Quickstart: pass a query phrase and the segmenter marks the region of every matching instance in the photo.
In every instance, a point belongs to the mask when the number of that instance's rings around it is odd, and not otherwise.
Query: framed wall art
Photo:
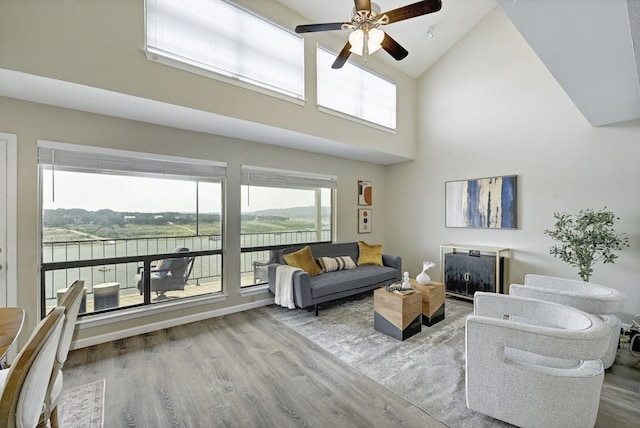
[[[512,175],[445,182],[445,227],[504,229],[517,229],[517,175]]]
[[[358,205],[363,206],[372,206],[372,181],[366,181],[358,180]]]
[[[367,233],[371,233],[372,229],[372,209],[358,209],[358,234]]]

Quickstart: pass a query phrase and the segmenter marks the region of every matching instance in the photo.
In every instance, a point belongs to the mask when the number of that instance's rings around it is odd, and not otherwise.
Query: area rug
[[[102,428],[104,416],[104,402],[105,378],[94,382],[69,389],[63,391],[58,406],[58,415],[60,427],[69,428]]]
[[[404,341],[399,341],[373,329],[373,296],[368,296],[357,300],[343,301],[321,309],[317,318],[312,311],[300,310],[290,310],[273,305],[265,309],[267,313],[356,369],[365,375],[451,427],[506,427],[510,425],[467,409],[465,400],[464,353],[465,342],[464,327],[466,315],[472,312],[472,304],[448,298],[445,305],[445,319],[431,327],[422,326],[421,332]]]

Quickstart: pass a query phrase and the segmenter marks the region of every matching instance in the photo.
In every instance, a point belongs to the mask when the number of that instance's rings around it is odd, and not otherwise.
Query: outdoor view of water
[[[55,262],[70,262],[84,260],[98,260],[108,258],[141,256],[174,252],[177,247],[185,247],[191,251],[222,250],[222,242],[220,234],[199,236],[167,237],[130,239],[51,242],[43,244],[43,264]],[[136,262],[63,269],[45,272],[45,299],[55,298],[57,290],[65,288],[77,279],[83,279],[88,292],[91,293],[93,285],[102,283],[115,282],[120,283],[120,289],[135,289],[137,285],[136,274],[142,265],[142,261]],[[322,230],[320,240],[314,231],[296,231],[276,233],[241,234],[241,244],[243,248],[301,243],[322,240],[330,240],[330,230]],[[189,283],[210,282],[220,278],[222,270],[222,255],[217,255],[196,257]],[[267,262],[271,256],[269,251],[241,253],[241,273],[253,272],[255,262]]]

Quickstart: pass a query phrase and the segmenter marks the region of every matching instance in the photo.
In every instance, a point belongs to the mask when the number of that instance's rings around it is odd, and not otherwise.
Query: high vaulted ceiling
[[[392,65],[407,74],[415,78],[420,76],[496,6],[495,0],[443,0],[442,9],[437,12],[384,26],[381,28],[408,50],[409,55],[401,61],[395,61],[392,57],[382,50],[374,54],[378,58]],[[276,0],[281,4],[303,16],[308,20],[299,24],[346,22],[351,20],[354,7],[354,0]],[[417,2],[417,0],[374,0],[380,7],[383,12]],[[347,41],[349,30],[331,32]],[[431,27],[432,37],[427,36],[427,30]]]
[[[409,56],[397,62],[382,50],[375,53],[376,57],[415,78],[419,77],[494,8],[498,5],[522,35],[585,117],[594,127],[640,119],[640,0],[442,0],[442,9],[438,12],[384,26],[384,30],[409,51]],[[276,0],[308,20],[299,24],[350,21],[354,0]],[[418,0],[375,0],[383,12],[416,2]],[[332,32],[346,41],[350,30]],[[433,39],[426,34],[430,26],[432,30]]]

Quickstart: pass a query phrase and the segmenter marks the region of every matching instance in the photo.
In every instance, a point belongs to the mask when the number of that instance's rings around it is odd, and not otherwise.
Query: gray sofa
[[[311,276],[306,272],[296,272],[293,276],[293,286],[295,305],[300,308],[314,307],[316,315],[318,314],[318,304],[365,292],[401,281],[402,273],[402,261],[400,256],[382,255],[383,266],[366,265],[358,266],[354,269],[334,271]],[[348,243],[322,244],[309,244],[314,258],[327,257],[349,256],[357,263],[359,250],[357,241]],[[276,269],[279,264],[286,264],[283,259],[283,255],[297,251],[306,245],[299,245],[278,250],[274,256],[274,262],[268,266],[268,276],[269,290],[275,295],[275,287]]]

